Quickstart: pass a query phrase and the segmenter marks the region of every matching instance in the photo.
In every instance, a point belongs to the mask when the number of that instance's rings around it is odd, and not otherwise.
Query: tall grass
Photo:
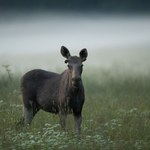
[[[0,149],[5,150],[11,149],[16,150],[16,149],[47,150],[59,149],[68,150],[87,150],[92,149],[113,150],[148,150],[150,147],[150,76],[139,74],[131,74],[133,73],[126,74],[104,69],[98,70],[94,70],[85,72],[83,77],[86,95],[86,101],[83,110],[82,135],[76,135],[73,131],[73,120],[72,116],[68,116],[67,125],[67,132],[62,131],[58,123],[59,121],[58,116],[41,111],[37,114],[32,123],[31,127],[26,127],[16,126],[22,114],[22,101],[19,87],[20,75],[11,74],[11,81],[8,74],[0,76],[0,145]]]

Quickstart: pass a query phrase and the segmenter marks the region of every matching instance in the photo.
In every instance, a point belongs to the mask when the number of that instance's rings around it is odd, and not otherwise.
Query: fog
[[[114,62],[124,62],[128,63],[132,61],[137,64],[140,62],[144,65],[142,67],[148,66],[149,53],[150,47],[150,16],[138,15],[109,15],[89,13],[85,14],[77,13],[73,13],[65,12],[67,13],[45,12],[16,13],[12,13],[5,13],[0,15],[0,64],[10,64],[14,68],[19,69],[39,67],[44,68],[54,68],[60,64],[64,64],[59,61],[64,61],[60,54],[60,47],[63,45],[67,47],[74,54],[78,54],[82,48],[87,48],[89,53],[89,65],[101,65],[108,66]]]

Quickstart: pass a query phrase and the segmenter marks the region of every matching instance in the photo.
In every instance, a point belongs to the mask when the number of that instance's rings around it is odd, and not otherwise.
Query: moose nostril
[[[79,77],[77,78],[72,78],[72,81],[78,82],[82,79]]]

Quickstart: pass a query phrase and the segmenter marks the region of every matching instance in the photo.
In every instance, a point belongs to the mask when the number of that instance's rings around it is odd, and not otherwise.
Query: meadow
[[[150,56],[150,19],[149,15],[122,15],[88,14],[73,13],[39,12],[25,12],[27,13],[9,12],[0,14],[0,81],[0,150],[150,150]],[[86,99],[83,109],[83,115],[82,130],[80,135],[74,134],[74,121],[72,115],[69,115],[67,121],[67,129],[64,133],[59,124],[59,117],[41,110],[35,117],[31,126],[22,126],[18,123],[22,115],[22,99],[20,89],[20,79],[23,74],[31,69],[40,68],[61,73],[66,67],[64,60],[60,53],[60,47],[63,45],[69,48],[72,55],[78,55],[80,49],[86,47],[88,51],[88,58],[84,65],[83,80],[85,88]]]
[[[120,70],[99,68],[100,69],[92,68],[85,69],[83,76],[83,80],[86,94],[86,99],[83,110],[83,114],[82,131],[80,135],[76,135],[73,130],[74,126],[73,117],[69,114],[67,121],[67,131],[63,131],[58,123],[59,123],[59,118],[58,116],[41,111],[37,114],[32,123],[31,127],[27,126],[23,127],[17,124],[22,114],[22,99],[20,91],[20,82],[21,74],[11,73],[11,67],[7,66],[3,66],[5,69],[5,74],[1,74],[0,79],[0,149],[3,150],[53,150],[57,149],[64,150],[115,150],[148,150],[150,147],[150,78],[149,73],[145,74],[131,72],[120,68]]]

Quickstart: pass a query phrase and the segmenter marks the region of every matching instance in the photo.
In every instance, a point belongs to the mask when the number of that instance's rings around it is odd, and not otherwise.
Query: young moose
[[[66,58],[65,63],[68,63],[68,69],[66,69],[63,73],[59,74],[42,70],[38,69],[33,70],[28,72],[22,77],[21,83],[21,87],[23,98],[24,110],[23,116],[24,124],[30,124],[33,118],[37,112],[41,109],[45,111],[57,114],[60,114],[60,123],[63,129],[65,129],[65,122],[67,114],[72,113],[73,113],[74,118],[75,122],[75,129],[77,133],[79,133],[82,119],[82,115],[81,115],[84,102],[84,88],[82,82],[81,76],[83,68],[83,64],[82,64],[86,59],[88,55],[87,51],[86,49],[82,49],[79,54],[79,57],[75,56],[71,56],[69,51],[66,47],[62,46],[61,48],[61,52],[62,56]]]

